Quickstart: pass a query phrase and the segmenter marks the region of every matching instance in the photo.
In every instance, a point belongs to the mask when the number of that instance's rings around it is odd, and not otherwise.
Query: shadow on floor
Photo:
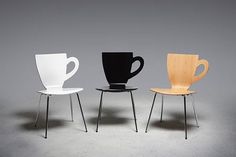
[[[25,122],[20,124],[19,125],[19,126],[21,129],[30,131],[33,130],[38,130],[45,129],[45,121],[46,123],[45,116],[45,112],[40,112],[39,121],[38,119],[37,127],[35,127],[35,123],[36,115],[37,113],[34,111],[22,111],[20,112],[14,113],[14,116],[19,119],[25,119]],[[50,117],[49,116],[48,127],[49,128],[54,128],[61,127],[65,126],[68,121],[59,119],[50,119]]]
[[[163,115],[162,122],[160,122],[160,117],[157,119],[159,120],[155,119],[151,124],[151,126],[156,127],[163,129],[172,130],[184,130],[184,117],[182,113],[176,112],[170,112],[167,114],[165,114],[169,117],[165,117],[164,113]],[[197,128],[197,125],[196,125],[194,116],[192,115],[187,114],[187,127],[188,129],[192,129]]]
[[[113,108],[103,107],[101,114],[101,119],[100,124],[108,125],[112,125],[123,124],[127,123],[129,120],[128,118],[122,117],[119,116],[119,113],[123,111],[122,109],[111,107]],[[92,111],[93,109],[95,113],[97,113],[95,117],[90,118],[88,121],[88,123],[92,124],[96,124],[97,122],[98,109],[96,108],[92,108]]]
[[[162,129],[171,130],[184,130],[184,122],[176,120],[177,119],[168,119],[170,120],[166,120],[161,122],[159,120],[157,121],[152,122],[151,125],[153,127],[157,127]],[[197,128],[197,126],[190,124],[187,123],[187,128],[190,129]]]

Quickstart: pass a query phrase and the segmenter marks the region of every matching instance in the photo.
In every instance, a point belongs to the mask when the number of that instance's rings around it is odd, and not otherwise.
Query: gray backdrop
[[[236,21],[234,16],[236,3],[232,1],[172,1],[168,0],[158,1],[123,0],[115,1],[108,0],[92,1],[88,0],[84,1],[25,1],[1,0],[0,11],[1,28],[0,31],[1,36],[0,40],[1,102],[8,101],[18,102],[24,100],[23,102],[27,103],[24,98],[32,96],[36,90],[42,87],[36,70],[34,56],[37,53],[42,53],[62,51],[67,52],[69,57],[72,56],[79,58],[81,67],[78,72],[65,86],[80,86],[91,90],[95,87],[106,83],[101,63],[101,51],[132,51],[137,55],[142,56],[145,60],[145,66],[142,72],[136,77],[129,82],[145,89],[155,86],[168,86],[166,67],[166,56],[167,52],[196,53],[210,62],[210,70],[208,75],[201,82],[196,84],[196,89],[201,91],[201,95],[212,101],[231,101],[236,92],[232,87],[236,76],[233,71],[235,56]]]
[[[12,109],[15,111],[24,107],[35,108],[38,98],[36,91],[43,88],[40,81],[35,64],[34,55],[38,53],[45,53],[66,51],[69,57],[73,56],[78,58],[80,62],[80,67],[75,76],[65,83],[65,87],[82,87],[86,89],[83,93],[85,107],[89,97],[95,97],[98,102],[99,95],[94,88],[107,84],[102,68],[101,55],[101,51],[133,51],[135,55],[143,56],[145,63],[143,71],[129,82],[129,84],[138,86],[140,90],[135,94],[140,95],[150,95],[149,87],[168,87],[169,85],[166,69],[166,56],[168,52],[191,53],[199,54],[201,58],[208,59],[210,66],[209,74],[202,80],[191,87],[199,92],[197,97],[199,101],[207,102],[212,108],[223,106],[225,115],[232,114],[231,118],[226,122],[234,122],[236,109],[235,104],[235,98],[236,92],[235,87],[236,73],[235,75],[236,43],[236,22],[235,18],[236,12],[236,2],[232,0],[141,0],[52,0],[23,0],[19,1],[15,0],[0,0],[0,107],[1,113],[10,113]],[[235,129],[230,123],[227,127]],[[149,105],[146,111],[149,112]],[[138,66],[136,64],[133,69]]]

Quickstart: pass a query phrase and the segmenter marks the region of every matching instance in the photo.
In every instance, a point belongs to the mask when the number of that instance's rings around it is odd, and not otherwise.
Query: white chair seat
[[[66,95],[75,93],[79,92],[83,90],[83,88],[57,88],[53,89],[50,89],[38,91],[39,93],[49,95]]]

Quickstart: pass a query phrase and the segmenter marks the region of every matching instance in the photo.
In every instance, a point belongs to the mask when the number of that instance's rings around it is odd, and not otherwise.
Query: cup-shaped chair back
[[[208,71],[208,61],[207,61],[203,59],[199,60],[199,56],[198,55],[186,54],[168,54],[167,59],[167,66],[169,79],[171,83],[172,88],[178,88],[185,89],[187,90],[191,85],[193,83],[201,79],[205,76]],[[205,66],[204,67],[204,70],[198,75],[197,76],[195,75],[197,68],[201,65]]]
[[[103,52],[102,55],[103,68],[108,82],[109,83],[111,88],[124,87],[128,80],[138,74],[142,69],[144,65],[144,61],[142,57],[138,56],[133,57],[133,52]],[[139,67],[133,72],[131,72],[132,65],[135,61],[139,61],[140,63]]]
[[[57,54],[39,54],[35,55],[36,63],[37,68],[42,82],[43,84],[46,89],[61,88],[63,87],[64,82],[75,74],[79,67],[79,62],[77,58],[73,57],[67,58],[67,54],[65,53],[59,53]],[[73,62],[75,64],[74,68],[71,72],[67,73],[66,74],[67,66],[70,62]]]

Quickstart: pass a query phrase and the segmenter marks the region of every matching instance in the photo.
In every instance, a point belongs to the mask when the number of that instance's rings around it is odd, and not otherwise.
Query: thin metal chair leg
[[[85,131],[88,132],[87,129],[87,128],[84,116],[81,103],[80,100],[79,95],[80,94],[76,93],[78,100],[81,112],[84,124],[85,128]]]
[[[155,101],[157,93],[155,93],[152,104],[149,116],[148,121],[147,123],[145,132],[147,133],[147,131],[149,124],[152,112]]]
[[[49,104],[49,97],[51,96],[47,96],[47,105],[46,116],[46,120],[45,133],[45,138],[47,138],[48,122],[48,118]]]
[[[187,139],[187,123],[186,110],[186,97],[184,94],[184,116],[185,120],[184,124],[185,134],[185,139]]]
[[[98,132],[98,127],[100,119],[101,121],[101,116],[102,104],[103,94],[103,90],[101,93],[100,102],[98,116],[97,121],[96,132]]]
[[[130,91],[132,104],[133,111],[135,124],[136,132],[138,132],[137,123],[136,119],[135,106],[133,98],[132,91]]]
[[[195,108],[195,101],[194,96],[195,95],[191,94],[192,100],[192,105],[194,113],[196,124],[198,128],[199,126],[198,122],[198,118]]]
[[[71,94],[69,95],[70,97],[70,103],[71,113],[71,117],[73,123],[74,120],[73,115],[73,111],[72,98]]]
[[[40,108],[42,95],[41,93],[40,96],[38,107],[38,110],[37,115],[35,121],[35,125],[33,126],[37,127],[37,125],[40,113]]]
[[[161,109],[161,113],[160,122],[162,122],[163,110],[164,98],[163,94],[162,96],[162,100]]]

